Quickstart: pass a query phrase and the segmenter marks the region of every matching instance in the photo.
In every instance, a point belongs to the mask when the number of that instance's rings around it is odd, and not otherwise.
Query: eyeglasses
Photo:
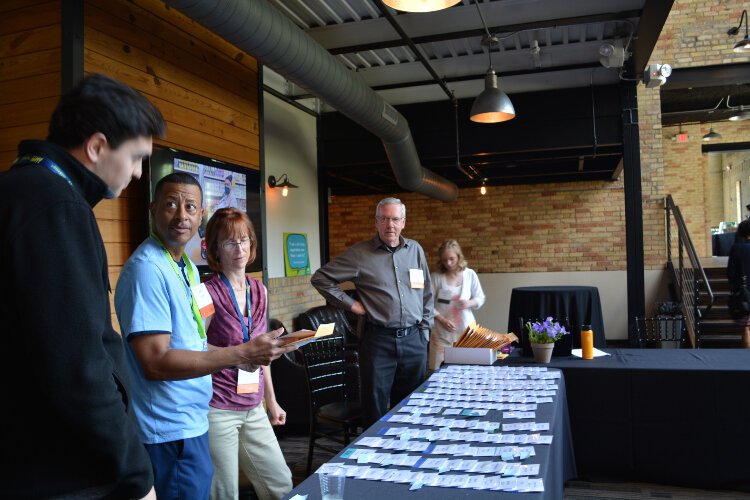
[[[232,251],[236,249],[241,246],[244,249],[249,249],[251,244],[252,240],[251,238],[243,238],[239,241],[231,240],[227,240],[221,245],[224,250],[228,251]]]
[[[394,217],[376,216],[376,220],[377,222],[382,224],[386,224],[389,222],[393,222],[394,224],[398,224],[402,222],[404,219],[403,217]]]

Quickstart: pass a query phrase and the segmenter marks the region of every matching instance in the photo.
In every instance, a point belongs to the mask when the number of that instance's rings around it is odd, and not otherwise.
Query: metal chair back
[[[685,322],[683,316],[657,316],[655,317],[642,318],[636,317],[635,322],[636,337],[639,347],[667,347],[666,342],[672,343],[671,347],[680,347],[685,343],[686,335]]]

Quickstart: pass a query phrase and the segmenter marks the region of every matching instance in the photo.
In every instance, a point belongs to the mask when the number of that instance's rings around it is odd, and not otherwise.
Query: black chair
[[[343,335],[337,332],[333,335],[310,343],[298,350],[302,353],[309,396],[309,444],[306,475],[310,475],[312,466],[313,452],[315,447],[337,454],[341,450],[315,441],[323,438],[340,444],[344,446],[348,445],[352,437],[357,435],[362,422],[362,414],[359,396],[353,397],[350,380],[355,380],[357,384],[356,393],[359,389],[359,365],[356,351],[345,348]]]
[[[335,331],[339,334],[343,335],[345,342],[347,348],[355,349],[359,342],[357,327],[358,318],[353,314],[342,309],[331,305],[324,305],[311,308],[306,311],[299,314],[294,320],[296,330],[306,329],[315,331],[322,324],[331,323],[335,323]]]
[[[563,319],[554,321],[558,321],[560,325],[564,327],[569,333],[568,335],[563,335],[560,340],[556,342],[553,351],[552,356],[571,356],[573,343],[573,335],[580,334],[580,327],[577,329],[571,329],[569,318],[565,317]],[[522,349],[522,355],[531,357],[533,355],[526,327],[526,322],[543,322],[545,318],[540,319],[524,318],[519,316],[518,321],[519,335],[517,335],[520,339],[520,346]]]
[[[284,426],[275,426],[274,431],[279,438],[287,435],[304,435],[308,430],[307,408],[308,410],[307,392],[305,386],[305,371],[303,363],[302,353],[298,350],[286,353],[272,362],[271,367],[273,378],[274,390],[278,404],[287,412],[287,418]],[[269,322],[269,330],[274,330],[284,326],[279,320],[271,318]]]
[[[680,348],[684,345],[686,337],[685,322],[682,316],[660,316],[645,318],[636,317],[635,322],[636,336],[638,347],[655,347],[660,348],[671,347]]]

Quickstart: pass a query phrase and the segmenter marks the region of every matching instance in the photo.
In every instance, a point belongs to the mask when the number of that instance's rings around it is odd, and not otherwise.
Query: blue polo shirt
[[[114,300],[116,312],[126,346],[127,358],[133,381],[132,403],[137,417],[142,443],[154,444],[186,439],[202,435],[208,431],[208,407],[212,394],[212,384],[210,375],[185,380],[163,381],[147,380],[129,342],[133,336],[160,333],[170,333],[170,348],[197,351],[207,351],[207,341],[200,338],[191,306],[190,290],[184,277],[188,274],[178,266],[179,276],[170,264],[164,250],[152,236],[142,243],[125,264],[117,283]],[[188,258],[185,264],[192,267],[194,277],[198,276],[197,268]]]

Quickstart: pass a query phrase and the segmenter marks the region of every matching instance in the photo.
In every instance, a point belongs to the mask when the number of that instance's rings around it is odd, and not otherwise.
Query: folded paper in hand
[[[284,335],[279,338],[282,346],[294,344],[300,347],[305,345],[322,337],[331,335],[334,331],[335,323],[320,324],[317,331],[307,330],[301,330]]]

